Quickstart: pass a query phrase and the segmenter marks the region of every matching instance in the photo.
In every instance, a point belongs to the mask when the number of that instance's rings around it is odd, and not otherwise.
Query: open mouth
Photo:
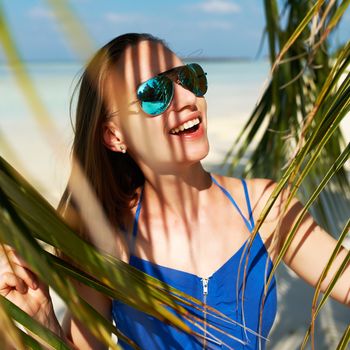
[[[196,132],[199,128],[199,126],[201,122],[200,118],[195,118],[182,124],[176,128],[170,130],[170,134],[174,135],[178,135],[189,134]]]

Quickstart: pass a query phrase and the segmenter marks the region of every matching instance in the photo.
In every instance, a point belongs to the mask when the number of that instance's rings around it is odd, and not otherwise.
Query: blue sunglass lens
[[[140,85],[137,92],[137,96],[141,103],[142,109],[148,114],[154,116],[158,115],[162,113],[166,110],[170,103],[172,99],[173,95],[173,85],[172,81],[168,78],[164,76],[158,76],[151,79]]]
[[[183,70],[184,75],[185,73],[183,84],[186,87],[198,97],[200,97],[204,96],[207,91],[207,82],[206,73],[205,73],[200,65],[195,63],[190,63],[192,64],[187,65],[187,70]]]
[[[190,64],[172,69],[146,81],[139,86],[137,92],[137,96],[145,113],[154,116],[161,114],[167,109],[173,97],[174,92],[173,81],[182,85],[186,89],[192,92],[198,97],[203,97],[207,90],[207,81],[206,74],[200,65],[195,63]]]
[[[193,93],[198,97],[203,97],[207,90],[207,83],[206,74],[203,70],[201,66],[195,63],[193,63],[183,67],[178,74],[179,80],[182,86],[187,89]]]

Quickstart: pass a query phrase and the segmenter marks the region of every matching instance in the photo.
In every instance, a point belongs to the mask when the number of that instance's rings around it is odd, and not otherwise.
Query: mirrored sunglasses
[[[169,107],[174,95],[174,82],[180,85],[184,88],[192,92],[196,97],[203,97],[207,90],[207,81],[206,74],[201,66],[195,62],[190,64],[173,68],[167,71],[163,72],[139,85],[137,89],[137,97],[144,112],[152,116],[156,116],[163,113]]]

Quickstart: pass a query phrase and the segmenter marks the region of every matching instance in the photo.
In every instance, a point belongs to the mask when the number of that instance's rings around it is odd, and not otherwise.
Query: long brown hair
[[[144,175],[133,159],[129,155],[111,151],[103,143],[103,124],[107,117],[107,109],[105,105],[103,91],[107,75],[120,58],[127,47],[133,46],[142,41],[149,41],[159,43],[166,47],[165,43],[160,39],[145,33],[128,33],[115,38],[97,51],[86,67],[73,93],[71,105],[74,97],[78,91],[72,154],[74,158],[80,165],[103,208],[106,215],[113,225],[124,226],[124,220],[135,198],[135,190],[144,183]],[[73,199],[68,185],[58,205],[58,211],[62,214],[66,207],[76,208]]]

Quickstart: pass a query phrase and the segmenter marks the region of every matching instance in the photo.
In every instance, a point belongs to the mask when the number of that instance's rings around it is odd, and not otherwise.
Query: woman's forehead
[[[130,46],[126,49],[119,62],[118,67],[118,72],[126,81],[134,81],[135,86],[139,85],[139,84],[164,71],[183,64],[182,62],[172,51],[165,47],[160,43],[148,41],[143,41],[134,46]]]
[[[162,45],[163,44],[147,41],[143,41],[134,46],[128,46],[116,64],[109,73],[105,82],[105,88],[104,93],[107,103],[108,109],[112,112],[126,108],[133,100],[137,101],[136,92],[137,88],[141,83],[162,72],[184,64],[173,52]]]

